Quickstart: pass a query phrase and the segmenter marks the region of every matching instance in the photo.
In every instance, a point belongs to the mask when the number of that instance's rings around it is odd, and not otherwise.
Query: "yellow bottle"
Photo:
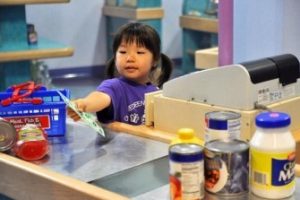
[[[194,130],[190,128],[182,128],[177,131],[178,137],[172,140],[170,145],[172,145],[182,143],[190,143],[197,144],[203,146],[204,146],[204,141],[195,136]]]

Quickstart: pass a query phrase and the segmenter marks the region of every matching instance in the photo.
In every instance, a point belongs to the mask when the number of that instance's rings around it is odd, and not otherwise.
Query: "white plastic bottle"
[[[295,171],[294,173],[296,143],[289,129],[289,126],[291,122],[290,116],[286,113],[274,112],[266,112],[259,114],[256,118],[256,123],[257,129],[250,142],[250,187],[252,192],[256,195],[264,198],[275,199],[279,199],[291,196],[295,190]]]

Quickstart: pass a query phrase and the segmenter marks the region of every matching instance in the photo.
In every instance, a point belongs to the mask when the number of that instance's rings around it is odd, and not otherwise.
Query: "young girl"
[[[168,57],[160,52],[161,46],[161,42],[158,34],[153,28],[147,25],[139,23],[129,23],[121,27],[115,36],[113,44],[113,57],[108,61],[107,68],[107,72],[109,79],[105,80],[98,86],[96,91],[92,92],[85,97],[74,101],[78,109],[85,112],[96,112],[98,120],[103,123],[107,123],[115,121],[122,122],[134,125],[139,125],[144,123],[144,97],[145,93],[156,91],[164,82],[168,80],[172,71],[172,63]],[[78,115],[72,110],[68,108],[68,115],[76,121],[80,119]]]

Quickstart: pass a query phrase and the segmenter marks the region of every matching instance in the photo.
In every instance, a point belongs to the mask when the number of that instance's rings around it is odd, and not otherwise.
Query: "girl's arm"
[[[95,112],[100,111],[104,109],[110,105],[111,101],[111,100],[110,96],[102,92],[96,91],[92,92],[90,94],[83,98],[78,99],[73,101],[76,105],[79,111],[86,112]],[[73,120],[77,121],[81,119],[80,118],[77,114],[76,112],[69,108],[67,109],[67,113]]]
[[[111,100],[110,96],[102,92],[97,91],[93,91],[95,92],[92,92],[84,98],[78,99],[74,101],[74,102],[79,110],[85,112],[95,112],[100,111],[104,109],[110,105],[111,101]]]

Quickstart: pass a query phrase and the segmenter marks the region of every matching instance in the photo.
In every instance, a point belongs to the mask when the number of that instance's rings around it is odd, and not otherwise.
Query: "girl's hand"
[[[95,92],[92,92],[87,96],[86,97],[71,101],[74,103],[76,107],[79,112],[97,112],[102,110],[110,105],[111,101],[110,96],[104,93],[97,91],[93,91]],[[76,121],[80,120],[80,116],[72,109],[71,108],[67,108],[67,113],[69,117]]]
[[[75,105],[78,110],[78,111],[83,112],[85,112],[86,108],[86,106],[87,106],[85,101],[83,100],[85,99],[78,99],[73,101],[72,101]],[[69,106],[67,109],[67,113],[69,117],[73,119],[74,121],[78,121],[80,120],[80,116],[72,109]]]

